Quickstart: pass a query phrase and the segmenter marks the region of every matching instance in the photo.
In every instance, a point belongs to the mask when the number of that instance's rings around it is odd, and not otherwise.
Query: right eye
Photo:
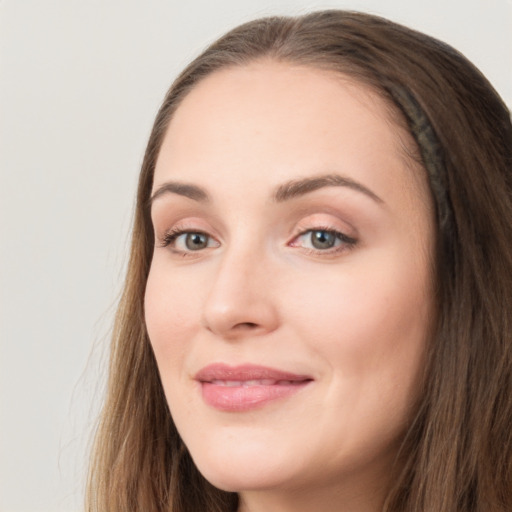
[[[166,247],[170,247],[175,251],[182,254],[190,252],[200,251],[207,248],[218,247],[220,244],[208,234],[198,231],[191,231],[177,230],[169,232],[165,235],[162,246]]]

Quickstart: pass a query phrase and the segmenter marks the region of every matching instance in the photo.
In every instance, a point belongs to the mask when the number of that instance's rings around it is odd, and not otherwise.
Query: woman
[[[468,512],[512,510],[512,353],[510,316],[512,309],[512,131],[509,112],[488,82],[464,57],[440,42],[380,18],[351,12],[326,11],[295,18],[268,18],[240,26],[212,45],[177,78],[157,115],[140,176],[130,264],[114,335],[108,394],[96,443],[89,488],[89,511],[209,511],[312,510]]]

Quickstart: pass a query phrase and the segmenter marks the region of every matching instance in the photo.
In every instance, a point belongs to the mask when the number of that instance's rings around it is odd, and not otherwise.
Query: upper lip
[[[202,382],[225,381],[248,381],[261,380],[290,381],[295,382],[308,381],[313,380],[311,376],[303,374],[297,374],[277,369],[264,366],[248,364],[233,366],[223,363],[214,363],[202,368],[195,376],[195,380]]]

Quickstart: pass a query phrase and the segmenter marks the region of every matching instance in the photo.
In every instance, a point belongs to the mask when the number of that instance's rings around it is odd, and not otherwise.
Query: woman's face
[[[434,244],[432,210],[424,173],[404,155],[410,136],[394,123],[385,103],[365,86],[326,71],[265,61],[215,73],[198,84],[180,105],[166,134],[156,166],[151,207],[156,243],[147,285],[145,305],[148,331],[173,419],[199,470],[216,486],[250,497],[268,493],[297,493],[299,489],[352,488],[367,492],[384,484],[410,416],[421,378],[424,351],[432,309],[431,258]]]

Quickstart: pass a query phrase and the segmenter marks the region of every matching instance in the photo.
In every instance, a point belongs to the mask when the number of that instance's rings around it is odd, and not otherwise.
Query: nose
[[[220,260],[212,278],[211,287],[205,301],[203,311],[203,322],[205,327],[214,334],[229,339],[233,339],[245,336],[254,336],[261,335],[271,332],[277,328],[279,319],[271,283],[271,277],[272,273],[261,257],[254,254],[249,254],[245,251],[233,251]]]

